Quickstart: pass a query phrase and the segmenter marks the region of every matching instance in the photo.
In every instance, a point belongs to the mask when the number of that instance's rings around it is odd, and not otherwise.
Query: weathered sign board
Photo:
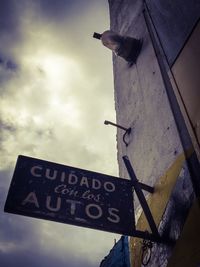
[[[25,156],[19,156],[17,162],[5,205],[5,212],[23,215],[48,220],[106,231],[113,232],[125,235],[132,235],[134,222],[133,194],[131,181],[81,169],[67,166],[29,157]]]

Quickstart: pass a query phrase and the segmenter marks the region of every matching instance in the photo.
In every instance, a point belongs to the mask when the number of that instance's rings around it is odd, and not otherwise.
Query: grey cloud
[[[0,9],[0,31],[3,32],[13,32],[13,30],[16,30],[19,24],[19,16],[18,9],[16,4],[17,2],[13,0],[1,0]]]
[[[4,94],[5,92],[5,86],[7,82],[11,80],[11,79],[15,77],[17,70],[18,72],[18,67],[16,63],[12,60],[3,58],[0,54],[0,84],[1,86],[0,91],[0,95]]]
[[[2,213],[7,193],[8,187],[7,185],[10,180],[10,171],[4,171],[0,173],[0,213],[1,217],[0,224],[0,255],[1,267],[17,267],[26,266],[33,267],[37,266],[40,267],[47,266],[52,267],[63,266],[76,267],[81,266],[86,267],[95,267],[88,260],[83,258],[77,250],[72,253],[68,250],[69,244],[69,240],[72,240],[73,236],[70,233],[65,236],[62,235],[62,239],[66,238],[65,247],[62,247],[60,253],[56,245],[57,241],[52,238],[46,239],[46,243],[41,243],[41,240],[43,233],[41,233],[40,224],[40,220],[36,220],[17,215],[10,214],[6,213]],[[59,228],[56,229],[59,231]]]
[[[82,259],[78,261],[76,261],[73,259],[66,258],[65,260],[58,258],[53,255],[50,254],[46,255],[38,251],[29,250],[21,252],[12,253],[12,256],[9,257],[9,255],[2,253],[0,253],[1,263],[1,267],[20,267],[24,266],[35,267],[35,266],[40,267],[48,266],[49,267],[58,267],[56,266],[63,267],[95,267],[95,266]],[[78,255],[78,251],[77,249],[77,253]]]
[[[3,210],[3,205],[5,201],[7,193],[7,189],[9,186],[10,181],[11,179],[12,171],[8,169],[6,169],[1,171],[0,172],[0,210]]]
[[[93,267],[88,261],[80,257],[77,257],[76,252],[72,254],[67,251],[64,256],[57,252],[56,241],[51,240],[47,243],[42,245],[39,241],[41,237],[37,229],[37,222],[32,221],[31,219],[25,220],[21,217],[14,215],[4,214],[0,217],[2,218],[0,224],[2,230],[0,230],[0,251],[1,267],[17,267],[26,266],[33,267],[37,266],[40,267],[47,266],[51,267],[64,266],[74,267],[83,266],[89,266]],[[49,243],[53,243],[55,246],[55,250],[48,250]],[[66,250],[68,246],[68,241],[66,238]],[[62,253],[65,252],[63,248]]]
[[[6,146],[5,148],[4,143],[5,142],[8,136],[9,135],[13,135],[15,134],[17,130],[14,124],[8,121],[3,120],[2,115],[1,117],[1,112],[0,115],[0,151],[1,155],[5,155],[4,154],[6,150]],[[1,156],[0,163],[0,169],[2,169],[3,161],[3,157],[5,156]]]
[[[17,64],[10,60],[8,60],[5,65],[5,66],[7,70],[16,71],[17,69]]]
[[[52,20],[53,19],[57,21],[58,22],[69,17],[69,18],[74,17],[78,17],[82,11],[87,10],[90,5],[93,4],[99,0],[91,0],[87,1],[79,0],[60,0],[56,1],[52,0],[40,0],[40,8],[42,12],[43,15]]]
[[[0,118],[0,132],[4,131],[8,131],[13,133],[15,132],[17,128],[16,127],[13,123],[6,121],[3,120],[3,118]]]
[[[0,34],[1,38],[0,47],[0,53],[7,57],[12,55],[13,58],[12,48],[17,45],[22,41],[23,37],[23,33],[21,30],[21,19],[23,16],[23,8],[22,10],[20,3],[19,5],[19,1],[9,0],[1,0],[0,7]]]
[[[14,61],[7,59],[9,60],[7,60],[0,55],[0,65],[7,70],[15,71],[17,69],[17,65]]]
[[[109,100],[113,98],[112,83],[112,71],[110,61],[112,55],[97,41],[92,38],[93,31],[102,31],[107,27],[105,15],[107,11],[99,0],[60,1],[50,0],[22,0],[18,1],[10,0],[2,0],[0,8],[0,34],[1,38],[0,49],[0,70],[2,74],[1,92],[0,109],[1,142],[0,147],[2,157],[1,158],[0,169],[4,169],[0,174],[0,263],[1,267],[35,266],[62,267],[91,267],[98,266],[98,262],[105,256],[105,248],[110,249],[109,243],[110,237],[94,232],[86,234],[85,230],[81,228],[72,229],[68,226],[63,227],[55,223],[9,214],[2,213],[3,207],[17,156],[21,154],[52,161],[81,168],[114,175],[112,171],[116,168],[111,155],[115,155],[115,151],[111,152],[115,138],[115,133],[111,134],[112,129],[106,128],[103,124],[104,119],[110,119],[113,107]],[[45,57],[54,55],[64,59],[74,62],[65,73],[59,90],[56,80],[52,83],[47,69],[43,65]],[[78,118],[76,128],[73,124],[77,122],[67,110],[67,105],[73,101],[72,112],[78,110]],[[51,98],[60,100],[61,108],[51,105]],[[73,81],[69,79],[69,85],[67,78],[73,76]],[[5,170],[6,166],[10,166],[10,170]],[[93,265],[90,263],[92,257]],[[97,239],[97,244],[93,246]]]
[[[33,224],[31,223],[23,223],[23,219],[20,217],[16,217],[15,215],[11,215],[6,213],[2,213],[6,199],[13,172],[9,169],[1,171],[0,172],[0,210],[1,214],[0,227],[0,243],[9,241],[13,242],[17,244],[20,240],[20,242],[24,242],[31,231],[32,227],[33,229]],[[1,244],[0,246],[0,252],[1,250]]]

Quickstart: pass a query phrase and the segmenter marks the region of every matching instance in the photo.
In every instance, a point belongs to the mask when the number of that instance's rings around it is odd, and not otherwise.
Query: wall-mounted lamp
[[[122,57],[124,59],[128,62],[133,64],[136,63],[138,57],[141,51],[142,45],[142,39],[137,39],[132,37],[120,35],[112,31],[108,30],[102,33],[102,34],[94,32],[93,37],[97,39],[101,40],[102,44],[111,50],[118,56]]]
[[[128,144],[125,138],[126,138],[126,135],[129,135],[131,132],[131,126],[130,128],[126,128],[120,125],[119,125],[107,120],[105,120],[104,123],[106,125],[111,125],[121,129],[125,131],[124,135],[123,136],[123,141],[126,145],[127,147],[128,145]]]

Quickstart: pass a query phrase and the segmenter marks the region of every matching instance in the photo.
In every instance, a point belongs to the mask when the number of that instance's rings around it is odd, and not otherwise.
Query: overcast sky
[[[93,31],[102,32],[109,28],[109,13],[107,0],[0,0],[0,7],[0,140],[0,267],[20,267],[24,266],[35,267],[81,267],[92,267],[99,266],[100,262],[113,246],[114,238],[119,239],[118,235],[26,217],[3,213],[3,208],[17,158],[19,154],[38,158],[111,175],[118,176],[118,170],[116,156],[116,130],[103,124],[105,119],[115,121],[114,99],[112,65],[112,55],[100,42],[92,37]]]

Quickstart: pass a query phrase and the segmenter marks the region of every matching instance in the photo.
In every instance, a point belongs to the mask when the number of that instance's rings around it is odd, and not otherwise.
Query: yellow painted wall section
[[[179,155],[163,176],[159,180],[154,187],[155,188],[155,192],[149,196],[148,201],[149,206],[156,224],[158,226],[160,222],[173,189],[177,179],[179,175],[186,158],[190,157],[194,151],[193,147],[187,151]],[[141,251],[142,244],[141,239],[136,238],[131,236],[130,243],[130,251],[131,259],[130,259],[132,267],[141,267],[141,255],[142,249]],[[137,224],[136,229],[146,231],[146,230],[150,231],[149,225],[143,212],[142,213],[138,220]]]
[[[172,256],[169,261],[167,267],[199,267],[200,265],[200,244],[199,240],[200,236],[200,199],[197,199],[193,205],[191,209],[187,219],[180,237],[177,242],[173,251]]]

